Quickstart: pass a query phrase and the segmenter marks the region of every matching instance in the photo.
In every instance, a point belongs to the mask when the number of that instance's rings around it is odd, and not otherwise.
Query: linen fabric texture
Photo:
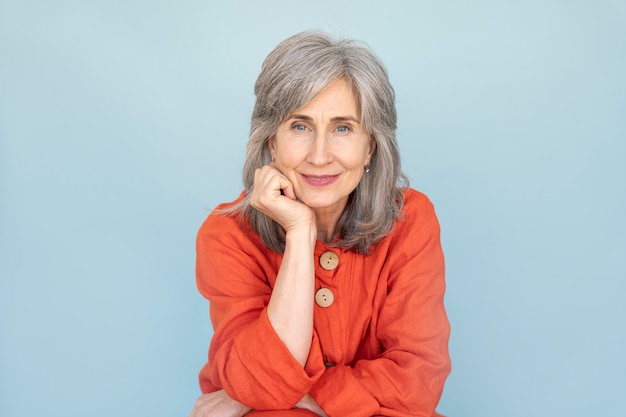
[[[256,233],[237,219],[218,212],[234,203],[223,204],[210,214],[199,230],[197,241],[196,279],[199,292],[210,301],[210,314],[214,332],[210,345],[207,364],[202,368],[199,377],[202,393],[224,389],[233,398],[254,409],[249,415],[314,415],[292,407],[308,392],[329,416],[439,416],[435,410],[451,367],[448,351],[449,324],[444,307],[444,259],[441,247],[439,224],[432,204],[425,195],[413,189],[406,189],[403,215],[391,233],[372,247],[368,256],[317,242],[314,250],[316,289],[329,288],[334,294],[334,302],[328,307],[314,306],[314,330],[309,357],[304,369],[293,357],[274,331],[266,310],[283,256],[267,248]],[[318,261],[322,253],[331,250],[339,256],[339,265],[333,270],[323,270]]]

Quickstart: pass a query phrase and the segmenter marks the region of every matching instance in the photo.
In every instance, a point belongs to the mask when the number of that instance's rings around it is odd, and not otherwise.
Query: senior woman
[[[245,189],[236,201],[218,206],[201,227],[197,240],[197,283],[200,293],[210,301],[210,311],[214,332],[206,365],[200,372],[201,395],[190,416],[295,415],[344,416],[437,416],[435,409],[451,366],[447,349],[449,326],[444,307],[444,261],[439,238],[439,225],[428,197],[409,187],[401,170],[396,135],[395,95],[383,65],[369,49],[351,40],[335,40],[323,33],[303,32],[284,40],[267,56],[255,85],[256,98],[243,173]]]

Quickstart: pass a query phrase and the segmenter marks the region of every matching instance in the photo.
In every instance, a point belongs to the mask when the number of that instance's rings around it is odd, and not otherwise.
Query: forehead
[[[340,78],[329,83],[316,95],[307,103],[303,106],[295,110],[290,114],[307,114],[312,113],[327,114],[335,116],[350,116],[357,117],[360,113],[360,104],[356,92],[345,79]]]

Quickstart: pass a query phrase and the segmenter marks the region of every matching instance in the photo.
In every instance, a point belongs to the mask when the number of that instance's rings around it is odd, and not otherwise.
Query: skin
[[[329,241],[335,237],[337,222],[346,206],[350,194],[360,181],[375,149],[376,143],[360,124],[360,107],[358,98],[345,80],[339,79],[329,84],[307,104],[284,118],[276,133],[267,143],[275,161],[255,171],[254,189],[250,201],[251,205],[280,224],[286,232],[285,251],[268,306],[268,316],[275,331],[296,360],[304,367],[308,358],[313,332],[313,312],[315,276],[313,255],[316,240]],[[200,396],[189,417],[228,416],[244,416],[250,409],[230,397],[224,390]],[[327,416],[308,393],[295,407],[308,409],[320,416]]]
[[[275,161],[274,166],[289,181],[290,189],[298,200],[314,212],[319,240],[330,241],[335,235],[335,227],[347,203],[349,195],[356,187],[360,181],[375,149],[375,142],[360,124],[360,106],[357,97],[345,80],[339,79],[329,84],[305,106],[288,115],[278,127],[276,135],[267,142]]]

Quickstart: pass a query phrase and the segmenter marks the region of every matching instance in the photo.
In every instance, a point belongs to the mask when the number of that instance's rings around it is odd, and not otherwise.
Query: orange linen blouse
[[[314,311],[314,333],[308,360],[304,368],[296,361],[276,334],[268,318],[266,310],[283,256],[267,248],[256,233],[239,225],[238,220],[214,211],[200,228],[197,239],[197,283],[200,293],[210,301],[210,312],[214,333],[209,350],[208,359],[199,376],[201,390],[205,393],[223,389],[233,398],[255,410],[248,415],[314,415],[308,411],[291,409],[305,394],[310,393],[329,416],[438,416],[435,410],[450,370],[448,349],[449,325],[444,308],[444,260],[441,248],[439,226],[432,204],[424,194],[409,188],[405,193],[403,215],[390,235],[371,247],[371,255],[363,255],[317,242],[314,250],[316,285],[326,296],[317,296]],[[222,209],[232,206],[229,202],[218,207]]]

